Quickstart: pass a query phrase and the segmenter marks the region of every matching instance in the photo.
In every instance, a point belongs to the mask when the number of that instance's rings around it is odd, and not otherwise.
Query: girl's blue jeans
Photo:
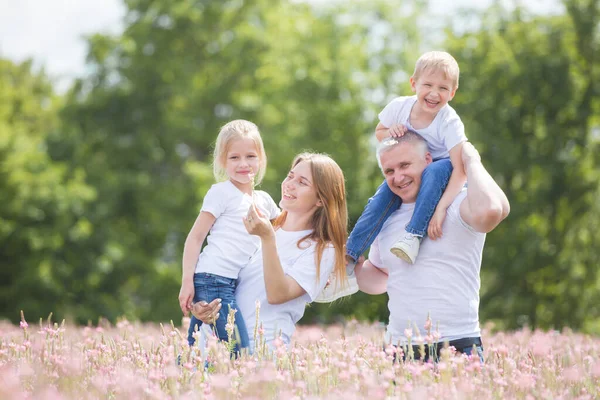
[[[237,355],[241,349],[249,346],[249,339],[244,320],[240,312],[235,299],[235,291],[238,280],[208,273],[194,273],[194,285],[195,289],[194,302],[202,301],[203,300],[209,303],[219,297],[222,301],[222,307],[219,312],[215,325],[216,332],[220,340],[228,341],[228,335],[226,330],[227,318],[230,308],[238,311],[235,314],[235,327],[233,339],[236,340],[234,351]],[[188,333],[188,342],[191,347],[195,342],[193,335],[197,326],[199,330],[203,322],[192,316]]]
[[[346,253],[356,261],[371,245],[378,234],[387,218],[400,207],[402,200],[390,190],[385,180],[379,187],[373,197],[370,198],[361,215],[357,221],[348,239]],[[449,158],[434,160],[425,169],[422,176],[420,189],[416,201],[415,209],[409,224],[405,227],[406,231],[422,237],[426,235],[429,223],[447,185],[453,169]]]

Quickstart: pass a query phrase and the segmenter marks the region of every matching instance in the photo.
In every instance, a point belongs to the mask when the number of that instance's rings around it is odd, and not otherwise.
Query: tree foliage
[[[461,61],[461,87],[453,103],[465,122],[470,138],[477,144],[485,163],[493,172],[511,201],[511,217],[489,236],[484,258],[482,308],[484,319],[498,319],[511,328],[524,324],[559,328],[565,326],[598,330],[599,326],[585,325],[595,321],[600,314],[600,285],[597,225],[599,214],[598,190],[600,181],[598,149],[598,119],[600,87],[600,43],[597,1],[567,1],[568,15],[535,17],[519,7],[510,12],[494,7],[483,17],[481,30],[457,35],[449,40],[450,51]]]

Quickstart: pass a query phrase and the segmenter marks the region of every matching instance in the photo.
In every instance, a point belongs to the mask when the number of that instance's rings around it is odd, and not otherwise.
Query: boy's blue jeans
[[[217,334],[220,340],[228,341],[228,336],[226,331],[227,317],[230,309],[236,309],[235,318],[235,325],[237,333],[235,331],[233,337],[236,341],[234,349],[235,354],[239,353],[241,349],[249,346],[249,339],[244,320],[240,312],[235,299],[235,291],[238,280],[208,273],[194,273],[194,285],[195,289],[194,302],[203,301],[210,302],[217,298],[222,299],[222,305],[215,326]],[[194,334],[196,325],[199,329],[203,322],[192,316],[188,333],[188,342],[191,347],[195,342]],[[237,334],[240,334],[238,339]]]
[[[348,239],[346,253],[356,261],[371,245],[389,216],[399,208],[402,202],[400,198],[391,192],[385,180],[379,187],[373,197],[370,198],[361,215],[355,225]],[[410,221],[406,227],[406,231],[422,237],[426,235],[429,223],[447,185],[453,169],[450,159],[445,158],[434,161],[426,167],[422,175],[421,184],[417,198],[414,212]]]

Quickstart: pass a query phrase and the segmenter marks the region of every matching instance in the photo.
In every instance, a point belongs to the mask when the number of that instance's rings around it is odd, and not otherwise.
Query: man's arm
[[[507,197],[501,189],[483,166],[478,152],[471,143],[467,142],[463,144],[462,156],[468,184],[467,192],[467,196],[462,202],[460,208],[460,213],[463,220],[474,229],[478,232],[487,233],[491,231],[509,214],[510,206]]]
[[[362,292],[373,295],[381,294],[387,292],[387,282],[388,274],[387,269],[379,268],[375,267],[369,260],[362,262],[358,262],[355,268],[355,272],[359,288]]]

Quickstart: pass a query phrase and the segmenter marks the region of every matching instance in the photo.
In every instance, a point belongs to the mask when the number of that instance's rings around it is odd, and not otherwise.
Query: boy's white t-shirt
[[[393,100],[380,112],[379,117],[380,122],[387,128],[397,124],[402,124],[418,133],[427,141],[431,155],[434,160],[449,157],[449,151],[458,144],[467,140],[464,130],[464,126],[458,115],[452,107],[447,104],[441,108],[430,125],[422,129],[416,129],[411,125],[409,120],[412,108],[417,100],[417,95],[397,97]]]
[[[254,190],[254,198],[238,189],[230,180],[212,185],[204,199],[201,211],[211,213],[216,219],[207,238],[207,244],[202,251],[196,264],[195,273],[209,273],[229,278],[236,279],[241,268],[248,263],[252,255],[256,252],[260,245],[260,237],[249,234],[244,226],[243,219],[247,214],[253,200],[260,212],[271,220],[277,217],[280,211],[270,195],[263,191]]]
[[[304,313],[306,304],[311,302],[317,297],[324,287],[334,267],[335,257],[335,249],[331,246],[327,246],[322,255],[319,274],[317,276],[316,256],[316,243],[304,241],[298,249],[298,241],[312,231],[310,230],[289,232],[280,228],[275,232],[277,251],[282,267],[286,275],[290,276],[306,291],[304,295],[284,303],[275,305],[268,303],[264,279],[263,256],[261,249],[254,255],[248,265],[243,268],[239,275],[236,291],[236,301],[246,324],[250,341],[250,350],[254,349],[254,332],[256,324],[256,303],[260,302],[259,323],[263,324],[264,334],[267,344],[271,345],[273,341],[280,333],[284,343],[289,344],[292,335],[295,330],[295,324],[300,320]]]
[[[398,238],[400,231],[410,220],[416,203],[404,204],[386,220],[381,230],[370,249],[369,260],[374,266],[388,269],[387,291],[389,298],[388,305],[390,316],[387,331],[388,339],[394,344],[406,344],[404,330],[412,327],[414,336],[418,336],[413,326],[418,327],[423,337],[426,335],[423,328],[429,314],[433,323],[433,332],[438,326],[441,337],[441,341],[480,336],[478,313],[479,307],[480,271],[483,249],[486,235],[475,231],[460,216],[460,204],[465,200],[468,189],[463,189],[448,209],[443,226],[444,235],[435,241],[427,239],[422,242],[415,264],[411,265],[393,255],[389,250]]]

